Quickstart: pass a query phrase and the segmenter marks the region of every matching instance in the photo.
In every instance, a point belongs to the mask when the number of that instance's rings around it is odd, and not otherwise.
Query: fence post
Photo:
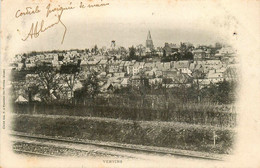
[[[216,144],[216,139],[217,135],[216,135],[215,131],[213,131],[213,135],[214,147]]]

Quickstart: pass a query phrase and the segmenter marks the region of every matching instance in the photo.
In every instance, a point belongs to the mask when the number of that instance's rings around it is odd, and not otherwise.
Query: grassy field
[[[93,117],[68,116],[48,115],[28,115],[13,115],[13,130],[15,131],[33,134],[39,134],[49,136],[56,136],[71,137],[75,138],[93,140],[133,144],[181,149],[199,151],[222,154],[228,154],[232,152],[232,145],[234,140],[235,132],[231,129],[211,126],[187,124],[174,122],[144,121],[139,121]],[[216,144],[214,145],[213,135],[216,135]]]

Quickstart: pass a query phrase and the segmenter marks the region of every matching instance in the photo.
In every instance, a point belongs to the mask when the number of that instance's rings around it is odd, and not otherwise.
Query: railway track
[[[31,143],[39,141],[49,142],[50,141],[54,143],[60,144],[62,143],[80,145],[87,145],[94,146],[100,148],[107,149],[111,149],[117,151],[124,151],[134,153],[139,153],[159,155],[161,156],[166,155],[172,155],[178,157],[182,157],[195,159],[212,160],[219,161],[223,161],[223,156],[219,155],[211,154],[200,152],[188,151],[171,149],[167,149],[159,147],[145,147],[138,145],[129,145],[113,143],[105,143],[92,141],[86,140],[88,141],[74,140],[73,140],[65,138],[57,138],[46,136],[31,135],[20,133],[11,133],[10,135],[14,137],[20,138],[24,138],[28,140]],[[29,151],[25,151],[23,152],[28,154],[31,152]],[[36,152],[35,155],[40,155],[42,154]],[[47,156],[49,156],[53,157],[53,155],[46,155]],[[23,151],[16,151],[22,153]],[[117,152],[114,152],[115,156]],[[33,152],[30,154],[34,154]],[[44,157],[45,155],[44,153],[43,155]]]
[[[17,153],[22,153],[23,154],[36,156],[45,157],[59,157],[55,155],[41,153],[37,152],[22,150],[14,149],[16,150],[13,150]]]

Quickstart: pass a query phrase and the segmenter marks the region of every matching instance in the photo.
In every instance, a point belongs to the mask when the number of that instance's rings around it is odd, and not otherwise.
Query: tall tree
[[[163,56],[165,59],[166,55],[166,50],[163,50]]]
[[[133,46],[129,48],[129,60],[134,60],[136,57],[136,48]]]
[[[137,51],[140,57],[141,56],[142,56],[144,52],[144,46],[141,44],[140,43],[137,47]]]
[[[54,98],[52,97],[55,93],[55,92],[60,90],[61,86],[59,85],[60,81],[60,76],[57,71],[53,69],[53,67],[48,66],[43,64],[43,65],[38,66],[36,70],[36,74],[38,74],[38,78],[36,80],[37,83],[39,83],[40,88],[44,88],[41,90],[42,98],[45,99],[46,101],[50,101]]]
[[[95,55],[99,54],[98,53],[98,48],[96,44],[93,49]]]
[[[61,79],[65,82],[68,87],[70,91],[70,94],[71,100],[73,103],[74,97],[74,87],[76,83],[76,81],[78,77],[78,72],[74,72],[76,73],[67,74],[63,74],[61,75]]]
[[[87,79],[83,81],[82,82],[83,87],[79,89],[78,88],[75,92],[76,99],[80,100],[84,99],[83,100],[85,104],[85,98],[89,98],[93,100],[100,92],[99,81],[97,77],[97,73],[95,72],[93,72],[89,75],[88,75]]]

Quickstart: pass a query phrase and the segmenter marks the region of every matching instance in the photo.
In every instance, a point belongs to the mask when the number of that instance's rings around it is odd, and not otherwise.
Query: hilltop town
[[[148,32],[146,44],[142,45],[132,46],[127,49],[116,45],[116,41],[112,40],[109,48],[95,46],[89,49],[79,50],[79,49],[59,51],[30,52],[16,55],[11,67],[11,102],[14,119],[13,131],[54,137],[60,137],[85,141],[91,140],[109,143],[121,143],[125,146],[134,145],[147,146],[156,151],[153,147],[160,147],[204,152],[222,154],[231,154],[235,133],[232,129],[236,126],[235,92],[238,76],[236,72],[238,62],[235,51],[229,46],[218,43],[214,46],[194,45],[190,43],[173,44],[166,42],[163,47],[155,47],[150,32]],[[39,147],[24,145],[14,145],[15,150],[20,149],[34,151]],[[48,146],[46,149],[52,152],[58,150]]]
[[[88,94],[93,96],[113,94],[114,92],[128,87],[137,88],[144,86],[148,86],[153,89],[162,88],[190,87],[195,84],[201,89],[213,84],[225,81],[235,81],[237,77],[236,69],[238,64],[238,60],[236,56],[236,52],[229,46],[218,43],[213,46],[199,45],[195,47],[192,43],[187,43],[174,44],[166,42],[164,46],[155,48],[153,42],[150,31],[149,30],[145,46],[141,44],[135,47],[133,46],[128,49],[120,46],[117,48],[115,40],[111,41],[111,46],[108,48],[104,47],[100,48],[96,45],[90,49],[79,50],[79,49],[64,51],[31,52],[29,53],[17,54],[11,66],[12,70],[13,100],[19,102],[57,100],[69,100],[75,97],[76,92],[84,87],[88,88]],[[47,94],[50,98],[45,98]]]

